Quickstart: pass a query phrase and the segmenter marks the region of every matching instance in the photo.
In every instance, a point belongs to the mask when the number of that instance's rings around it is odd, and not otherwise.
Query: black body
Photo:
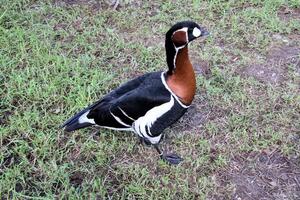
[[[171,95],[175,96],[166,88],[161,79],[161,72],[155,72],[151,73],[148,73],[142,76],[136,78],[122,85],[105,96],[100,100],[81,111],[65,122],[61,127],[65,127],[65,131],[71,131],[93,125],[90,123],[79,123],[78,120],[80,116],[89,110],[88,118],[94,119],[97,125],[104,127],[116,129],[121,129],[119,130],[130,128],[119,123],[113,116],[114,115],[120,118],[125,123],[131,127],[135,120],[145,115],[151,109],[162,104],[170,101]],[[154,137],[160,135],[162,131],[181,117],[185,113],[187,109],[186,107],[182,107],[180,103],[174,99],[174,106],[167,112],[156,120],[154,124],[150,128],[151,134],[147,134]],[[127,116],[122,112],[123,110],[127,115]],[[130,115],[130,118],[126,117]]]

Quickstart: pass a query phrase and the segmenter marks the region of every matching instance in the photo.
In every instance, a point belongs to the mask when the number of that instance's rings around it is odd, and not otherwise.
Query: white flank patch
[[[164,73],[166,72],[162,72],[161,74],[161,78],[162,82],[167,90],[168,90],[180,105],[184,108],[187,108],[191,106],[184,105],[181,101],[180,101],[175,93],[172,93],[174,92],[170,89],[165,80]]]
[[[146,128],[151,136],[150,128],[156,121],[157,119],[166,113],[173,107],[174,103],[174,99],[172,95],[169,97],[171,98],[170,101],[159,106],[157,106],[148,111],[144,116],[137,119],[134,123],[133,128],[137,134],[144,138],[148,139],[152,144],[155,144],[159,142],[161,137],[161,135],[154,137],[149,136],[147,133]]]
[[[116,116],[111,112],[109,113],[114,117],[116,121],[122,125],[127,127],[131,127],[131,126],[123,122],[120,118]]]
[[[81,115],[79,119],[78,120],[80,124],[84,123],[88,123],[95,124],[95,123],[94,119],[91,119],[87,118],[87,116],[90,110],[88,110],[88,111]]]
[[[194,37],[199,37],[201,34],[201,32],[199,28],[196,27],[194,28],[192,33]]]

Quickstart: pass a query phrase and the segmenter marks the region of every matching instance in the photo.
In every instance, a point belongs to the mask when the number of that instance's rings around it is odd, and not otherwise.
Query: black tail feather
[[[79,123],[79,118],[85,113],[89,110],[89,107],[79,112],[69,119],[63,124],[59,127],[62,128],[64,128],[64,131],[70,132],[81,128],[87,127],[93,125],[93,124],[87,122],[83,123]]]
[[[69,132],[83,128],[93,125],[94,124],[88,123],[78,123],[78,121],[75,121],[75,122],[71,124],[66,126],[64,129],[64,131]]]
[[[62,128],[64,128],[65,131],[69,132],[86,127],[93,125],[95,125],[94,124],[86,122],[84,123],[79,123],[79,121],[78,121],[81,116],[88,111],[91,110],[100,103],[101,103],[102,99],[100,99],[86,108],[79,112],[69,119],[63,124],[59,127]]]

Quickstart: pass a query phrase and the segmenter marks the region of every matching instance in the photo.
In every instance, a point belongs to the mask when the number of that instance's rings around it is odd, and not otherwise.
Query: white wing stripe
[[[119,107],[118,107],[123,114],[129,119],[134,121],[136,120],[132,118],[125,113],[125,111],[124,111]]]
[[[116,116],[111,112],[109,113],[114,117],[116,121],[122,125],[127,127],[131,127],[131,126],[123,122],[120,118]]]

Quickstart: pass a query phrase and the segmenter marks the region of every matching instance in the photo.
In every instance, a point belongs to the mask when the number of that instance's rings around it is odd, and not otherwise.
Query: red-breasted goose
[[[146,144],[152,144],[159,153],[161,158],[172,164],[177,164],[182,160],[177,154],[166,154],[162,153],[158,146],[161,139],[163,130],[178,120],[186,111],[190,105],[194,97],[196,88],[196,81],[194,71],[188,55],[188,43],[199,37],[208,35],[207,31],[194,22],[190,21],[185,21],[174,24],[166,34],[165,45],[168,71],[147,73],[128,82],[115,89],[98,101],[78,113],[64,123],[61,127],[68,132],[93,125],[97,125],[104,128],[119,130],[134,131]]]

